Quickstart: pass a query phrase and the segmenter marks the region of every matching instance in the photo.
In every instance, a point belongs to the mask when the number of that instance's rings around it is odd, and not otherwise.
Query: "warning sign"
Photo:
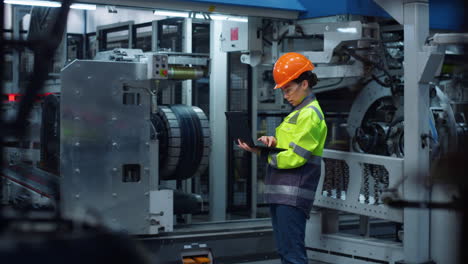
[[[237,41],[238,39],[239,28],[237,27],[233,28],[231,28],[230,32],[231,32],[230,36],[231,34],[230,40],[233,41]]]

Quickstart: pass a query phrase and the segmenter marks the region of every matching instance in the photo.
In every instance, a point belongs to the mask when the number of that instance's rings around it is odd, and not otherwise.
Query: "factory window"
[[[125,182],[139,182],[141,178],[141,166],[138,164],[125,164],[123,165],[122,174],[122,181]]]
[[[135,48],[140,49],[141,49],[145,52],[151,51],[152,47],[152,36],[153,32],[152,31],[152,24],[153,23],[149,22],[148,23],[144,23],[136,25],[135,26],[136,39]]]
[[[158,50],[161,51],[182,52],[183,34],[183,30],[184,18],[167,18],[169,19],[159,20],[158,23],[158,28],[157,32],[158,36]]]

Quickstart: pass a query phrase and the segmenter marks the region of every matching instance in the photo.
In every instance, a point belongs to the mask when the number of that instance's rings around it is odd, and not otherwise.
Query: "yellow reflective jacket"
[[[320,163],[327,133],[327,127],[325,122],[323,113],[314,95],[308,97],[287,116],[284,120],[276,129],[277,148],[283,148],[288,150],[269,155],[268,162],[272,167],[282,169],[290,169],[297,168],[307,163]]]
[[[308,215],[313,203],[321,171],[321,158],[327,133],[327,128],[322,111],[314,95],[310,95],[288,115],[276,130],[277,147],[287,149],[281,152],[270,152],[268,155],[268,165],[264,188],[265,202],[272,204],[283,204],[297,207],[303,210],[306,215]]]

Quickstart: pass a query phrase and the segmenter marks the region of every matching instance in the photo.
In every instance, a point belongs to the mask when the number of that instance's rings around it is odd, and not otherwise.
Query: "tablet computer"
[[[241,140],[251,147],[254,147],[270,151],[283,151],[287,149],[272,147],[267,147],[269,146],[255,144],[254,140],[252,138],[249,120],[246,112],[234,111],[229,112],[225,112],[227,119],[228,127],[231,137],[235,140],[237,145],[237,139]]]

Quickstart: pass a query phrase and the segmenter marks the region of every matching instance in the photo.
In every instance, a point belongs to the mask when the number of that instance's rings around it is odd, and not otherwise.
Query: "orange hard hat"
[[[281,56],[275,63],[273,71],[273,75],[276,85],[274,89],[280,88],[282,87],[291,81],[296,79],[304,72],[313,70],[315,68],[311,61],[301,54],[294,52],[290,52]]]

